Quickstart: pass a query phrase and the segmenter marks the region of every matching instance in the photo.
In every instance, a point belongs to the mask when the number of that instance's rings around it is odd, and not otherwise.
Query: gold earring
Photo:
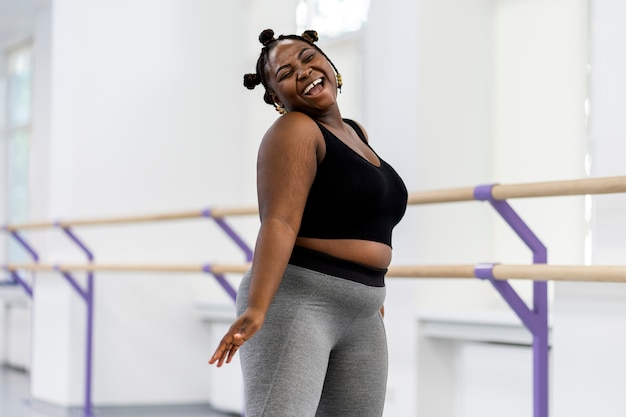
[[[337,83],[337,87],[340,92],[343,84],[342,77],[340,73],[337,73],[336,75]]]
[[[277,112],[278,112],[282,115],[287,113],[288,111],[278,103],[274,103],[275,108]]]

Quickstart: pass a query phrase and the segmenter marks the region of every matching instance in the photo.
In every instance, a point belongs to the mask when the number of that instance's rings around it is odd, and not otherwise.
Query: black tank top
[[[381,165],[377,167],[351,149],[321,124],[316,122],[322,131],[326,146],[326,155],[317,168],[317,173],[308,196],[298,236],[302,237],[332,239],[356,239],[381,242],[391,246],[392,230],[405,214],[408,194],[404,183],[394,169],[377,155]],[[357,133],[361,139],[369,146],[363,133],[357,124],[352,120],[344,119]]]

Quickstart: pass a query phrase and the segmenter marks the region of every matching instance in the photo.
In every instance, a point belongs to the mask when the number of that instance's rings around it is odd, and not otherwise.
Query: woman
[[[392,258],[391,239],[392,230],[406,210],[407,191],[398,174],[369,147],[364,129],[355,122],[341,117],[336,95],[341,86],[341,78],[334,65],[316,45],[317,33],[309,30],[301,36],[281,35],[276,39],[272,30],[262,31],[259,39],[263,45],[255,73],[244,76],[244,85],[251,89],[261,83],[265,88],[264,101],[275,106],[281,115],[265,134],[259,149],[257,172],[258,199],[261,223],[251,268],[241,281],[237,303],[237,319],[221,341],[209,363],[219,366],[230,361],[240,348],[244,380],[247,417],[287,417],[330,416],[381,417],[383,409],[387,375],[387,348],[382,316],[385,293],[384,276]]]

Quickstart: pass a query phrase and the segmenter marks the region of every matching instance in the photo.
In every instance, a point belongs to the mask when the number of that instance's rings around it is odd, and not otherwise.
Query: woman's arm
[[[261,328],[267,311],[279,286],[296,239],[307,197],[317,169],[320,146],[323,142],[320,130],[312,119],[300,113],[293,112],[280,117],[268,131],[264,137],[259,150],[257,166],[257,187],[261,224],[255,247],[247,310],[235,321],[221,341],[209,363],[219,366],[230,361],[240,346]]]

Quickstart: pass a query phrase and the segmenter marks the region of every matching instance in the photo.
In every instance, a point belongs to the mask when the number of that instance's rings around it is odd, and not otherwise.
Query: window
[[[27,221],[28,205],[29,167],[29,155],[32,125],[32,46],[28,44],[12,50],[7,55],[7,107],[7,112],[5,141],[6,169],[5,173],[6,183],[6,204],[7,222],[12,223]],[[13,261],[23,259],[23,250],[12,245],[8,245],[8,258]]]
[[[298,33],[302,32],[307,29],[314,29],[322,36],[336,37],[346,33],[357,31],[367,22],[370,0],[300,0],[296,12],[296,21],[298,28]]]

